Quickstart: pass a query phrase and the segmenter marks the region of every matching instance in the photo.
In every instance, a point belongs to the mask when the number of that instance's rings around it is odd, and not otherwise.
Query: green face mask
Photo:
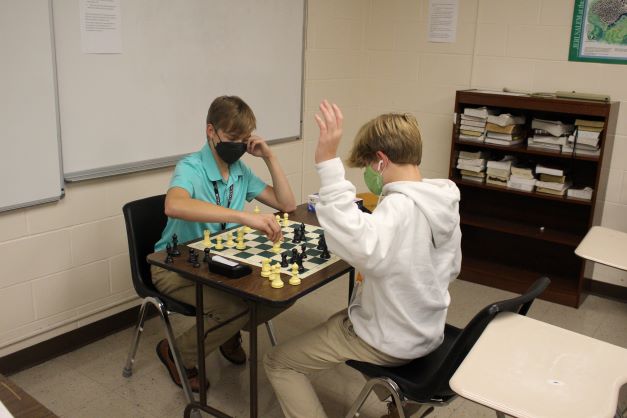
[[[372,169],[369,164],[364,171],[364,181],[368,188],[372,193],[376,195],[380,195],[382,191],[383,185],[383,181],[382,174]]]

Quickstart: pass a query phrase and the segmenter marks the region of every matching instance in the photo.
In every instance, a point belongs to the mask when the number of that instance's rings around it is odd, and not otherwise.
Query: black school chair
[[[358,361],[350,360],[345,363],[369,378],[345,418],[352,418],[357,415],[371,391],[376,387],[382,387],[389,391],[400,418],[406,418],[406,411],[418,417],[423,417],[432,412],[434,406],[447,406],[457,395],[449,386],[448,382],[489,323],[499,312],[514,312],[522,315],[526,315],[534,299],[543,292],[550,282],[548,277],[540,277],[523,295],[510,299],[490,304],[477,313],[462,330],[446,323],[444,333],[444,341],[436,350],[425,356],[400,367],[386,367]],[[503,417],[497,412],[498,417]]]
[[[167,221],[167,217],[164,212],[165,195],[158,195],[133,201],[124,205],[122,210],[124,215],[127,233],[132,281],[137,294],[143,299],[131,346],[123,372],[123,377],[130,377],[139,341],[143,328],[147,306],[151,304],[157,309],[164,327],[166,335],[182,384],[187,403],[191,403],[194,399],[185,373],[179,352],[174,343],[174,336],[169,319],[169,312],[175,312],[187,316],[196,316],[196,310],[194,306],[183,303],[160,293],[154,286],[152,282],[150,266],[146,260],[147,255],[154,251],[154,245],[160,238]],[[266,325],[272,345],[276,345],[276,339],[274,335],[271,322],[267,320]]]

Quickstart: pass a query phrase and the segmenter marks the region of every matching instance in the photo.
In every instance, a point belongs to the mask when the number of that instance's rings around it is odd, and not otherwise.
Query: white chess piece
[[[270,260],[266,258],[265,257],[262,261],[261,277],[265,278],[269,278],[270,277],[272,272],[270,266]]]
[[[210,232],[209,230],[204,230],[204,237],[203,244],[206,248],[210,248],[212,246]]]
[[[222,243],[222,236],[218,236],[216,239],[217,242],[215,248],[216,250],[220,250],[224,249],[224,245]]]
[[[280,274],[280,265],[275,263],[274,268],[274,273],[272,276],[271,287],[276,288],[281,288],[285,285],[281,279]]]
[[[294,262],[292,266],[291,276],[288,282],[291,285],[300,285],[301,283],[301,279],[299,278],[298,271],[298,265]]]

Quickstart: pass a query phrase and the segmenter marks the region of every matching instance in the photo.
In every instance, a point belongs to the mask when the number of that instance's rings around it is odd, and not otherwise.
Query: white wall
[[[470,87],[499,89],[505,87],[535,91],[576,90],[611,94],[613,100],[622,100],[602,224],[627,232],[627,66],[567,62],[567,56],[573,0],[461,0],[456,44],[433,44],[426,41],[427,0],[309,0],[309,20],[307,34],[304,117],[304,140],[273,146],[283,164],[289,180],[301,202],[318,189],[318,180],[312,163],[317,131],[313,116],[322,97],[335,101],[343,108],[346,119],[345,137],[340,150],[345,155],[359,126],[373,116],[386,111],[408,111],[416,114],[421,124],[424,141],[423,173],[429,177],[447,177],[455,90]],[[154,171],[66,185],[66,198],[57,203],[0,214],[0,356],[4,355],[123,310],[137,303],[132,289],[121,206],[129,200],[165,192],[172,169]],[[627,286],[627,274],[608,268],[595,267],[593,278],[597,280]],[[247,162],[266,180],[270,178],[262,161],[247,158]],[[365,191],[359,170],[350,170],[348,174],[360,191]]]

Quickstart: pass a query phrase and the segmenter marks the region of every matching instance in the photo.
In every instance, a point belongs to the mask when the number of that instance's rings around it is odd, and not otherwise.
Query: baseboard
[[[627,287],[617,285],[599,281],[589,279],[585,279],[584,285],[587,290],[589,294],[615,300],[622,302],[627,303]]]
[[[75,350],[117,332],[135,325],[138,318],[140,306],[136,306],[85,326],[23,349],[0,358],[0,373],[9,375],[45,362],[59,356]],[[146,317],[152,317],[157,315],[157,310],[149,304]]]

